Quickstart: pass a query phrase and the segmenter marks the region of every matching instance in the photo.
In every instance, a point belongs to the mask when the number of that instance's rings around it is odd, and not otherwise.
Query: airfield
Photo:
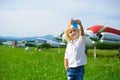
[[[36,47],[30,47],[30,49],[29,50],[25,50],[25,48],[13,48],[8,46],[4,46],[0,45],[0,80],[67,80],[66,76],[66,72],[64,68],[63,62],[64,58],[64,54],[65,48],[59,48],[61,49],[55,48],[44,49],[40,51],[36,51],[35,48]],[[94,49],[90,49],[88,50],[87,59],[87,63],[85,66],[85,73],[84,80],[119,80],[120,78],[120,60],[118,56],[118,51],[117,49],[111,50],[113,49],[109,50],[97,49],[96,52],[96,58],[94,58]]]

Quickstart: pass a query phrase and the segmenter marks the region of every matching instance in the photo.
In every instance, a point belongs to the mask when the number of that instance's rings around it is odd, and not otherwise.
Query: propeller
[[[102,32],[108,27],[106,25],[102,25],[104,26],[98,31],[97,35],[100,39],[102,37],[101,32]]]

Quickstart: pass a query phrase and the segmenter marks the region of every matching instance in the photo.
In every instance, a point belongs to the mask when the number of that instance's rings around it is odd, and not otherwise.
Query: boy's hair
[[[69,35],[68,32],[69,30],[76,29],[79,35],[79,29],[78,28],[74,28],[73,25],[68,25],[68,26],[65,31],[65,37],[67,41],[68,42],[72,41],[72,40]]]

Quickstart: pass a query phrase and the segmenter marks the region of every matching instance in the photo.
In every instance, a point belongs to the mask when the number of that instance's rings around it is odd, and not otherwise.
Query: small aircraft
[[[50,44],[51,47],[55,47],[64,46],[66,44],[62,42],[58,42],[56,41],[43,38],[39,38],[34,42],[38,43],[36,42],[43,44],[43,43],[47,43]]]
[[[86,32],[87,36],[89,36],[90,39],[95,42],[97,47],[105,49],[110,48],[119,48],[120,46],[120,30],[110,27],[103,25],[93,25],[95,26],[90,26],[92,27],[87,28]]]
[[[4,45],[12,46],[14,42],[15,41],[6,41],[1,43]]]
[[[1,43],[4,45],[6,45],[14,47],[24,47],[25,45],[25,41],[6,41]]]

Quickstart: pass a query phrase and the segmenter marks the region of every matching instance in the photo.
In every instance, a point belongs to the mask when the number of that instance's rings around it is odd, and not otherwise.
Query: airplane
[[[25,41],[17,41],[17,42],[16,46],[19,47],[23,47],[27,44],[26,43]]]
[[[1,43],[4,45],[6,45],[14,47],[24,47],[25,45],[25,41],[6,41]]]
[[[119,48],[120,46],[120,30],[110,27],[103,25],[94,25],[92,26],[88,28],[87,27],[87,32],[86,33],[89,37],[91,40],[96,42],[96,46],[103,49],[106,49],[113,48],[111,49],[115,48]]]
[[[114,49],[112,48],[116,49],[120,48],[120,30],[110,27],[103,25],[95,25],[91,26],[84,30],[85,34],[84,37],[85,35],[85,45],[87,49],[89,48],[93,48],[94,44],[97,48],[104,49]],[[65,36],[63,31],[61,35],[60,35],[64,42],[65,39]]]
[[[1,43],[4,45],[12,46],[14,42],[15,41],[6,41]]]

